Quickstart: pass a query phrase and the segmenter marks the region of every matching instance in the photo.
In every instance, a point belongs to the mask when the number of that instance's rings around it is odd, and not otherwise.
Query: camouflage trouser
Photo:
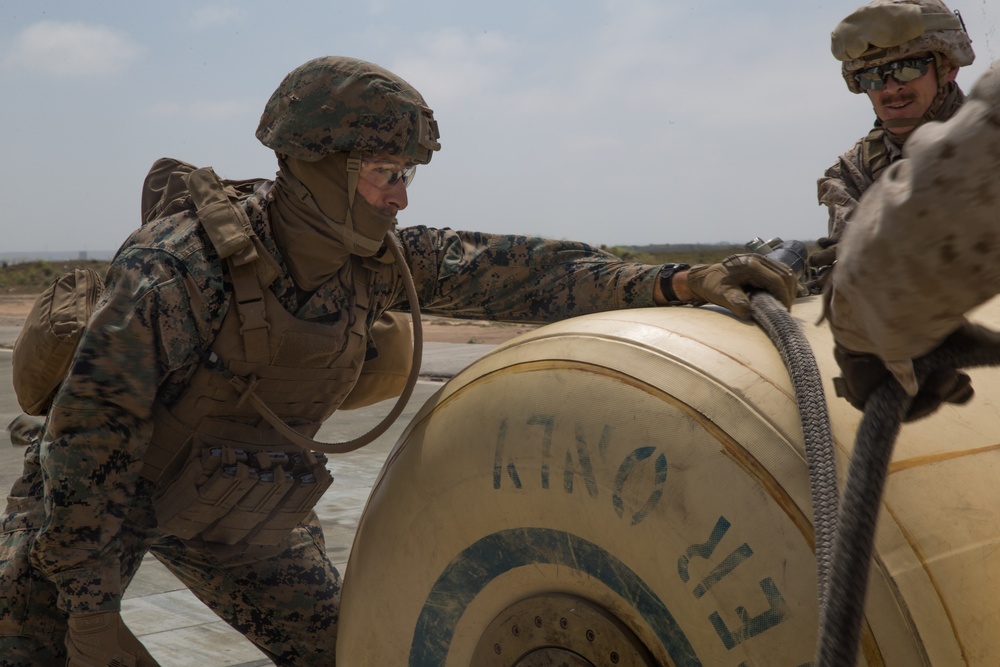
[[[315,513],[286,539],[280,554],[261,559],[237,557],[221,562],[210,552],[190,547],[176,538],[146,527],[152,524],[152,503],[140,504],[128,519],[121,535],[122,581],[127,586],[148,550],[227,623],[248,638],[277,665],[334,665],[340,597],[340,576],[327,557],[321,528]],[[25,473],[12,490],[5,513],[0,517],[0,667],[48,667],[65,664],[64,636],[66,629],[66,614],[57,607],[57,588],[30,564],[29,555],[43,510],[37,467],[37,445],[30,446],[25,456]]]

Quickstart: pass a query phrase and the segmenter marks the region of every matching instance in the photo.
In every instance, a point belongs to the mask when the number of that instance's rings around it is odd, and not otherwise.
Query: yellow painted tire
[[[547,326],[499,348],[456,377],[428,402],[400,438],[375,485],[361,521],[346,574],[338,651],[339,664],[413,665],[709,665],[799,667],[813,661],[817,624],[816,585],[808,479],[794,395],[778,353],[757,326],[711,309],[676,308],[605,313]],[[954,614],[939,591],[914,538],[892,516],[881,519],[863,640],[863,665],[960,664],[963,649],[954,635]],[[828,391],[834,370],[827,331],[815,325],[818,303],[807,298],[794,311],[814,345]],[[840,400],[829,403],[842,472],[859,414]]]

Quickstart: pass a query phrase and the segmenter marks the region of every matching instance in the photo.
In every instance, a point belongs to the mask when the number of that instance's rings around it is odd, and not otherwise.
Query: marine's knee
[[[40,440],[44,432],[45,421],[44,417],[31,416],[24,414],[20,414],[13,419],[7,427],[12,445],[17,446],[27,446]]]
[[[64,653],[61,661],[55,657],[62,653],[66,626],[65,614],[57,606],[58,594],[55,586],[29,563],[29,554],[32,542],[30,530],[9,530],[12,524],[17,524],[17,516],[7,514],[0,526],[0,667],[11,665],[62,665],[65,661]]]
[[[63,641],[45,641],[31,637],[15,636],[0,636],[0,667],[48,667],[65,664],[67,657]]]

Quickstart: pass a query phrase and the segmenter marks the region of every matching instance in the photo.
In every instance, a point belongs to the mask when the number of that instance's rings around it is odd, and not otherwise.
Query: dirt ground
[[[422,317],[425,341],[432,342],[487,344],[499,344],[527,331],[534,329],[537,325],[487,322],[479,320],[459,320],[426,315]],[[36,296],[26,295],[0,295],[0,326],[17,326],[22,325]]]
[[[5,326],[12,326],[22,324],[36,296],[18,295],[0,295],[0,325]]]

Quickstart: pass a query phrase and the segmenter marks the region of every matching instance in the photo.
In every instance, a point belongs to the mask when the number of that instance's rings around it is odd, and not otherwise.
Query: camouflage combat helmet
[[[400,77],[374,64],[351,58],[330,56],[311,60],[289,73],[269,98],[255,135],[263,144],[276,152],[304,161],[314,162],[333,152],[346,152],[361,156],[385,153],[406,158],[417,164],[426,164],[440,147],[437,124],[420,93]]]
[[[951,12],[941,0],[874,0],[846,17],[831,34],[831,49],[835,57],[842,62],[842,73],[849,89],[855,93],[863,92],[854,75],[859,70],[880,65],[904,58],[912,54],[928,52],[935,54],[938,61],[942,55],[958,68],[971,64],[975,57],[970,40],[959,14]],[[938,67],[939,83],[943,74]]]

